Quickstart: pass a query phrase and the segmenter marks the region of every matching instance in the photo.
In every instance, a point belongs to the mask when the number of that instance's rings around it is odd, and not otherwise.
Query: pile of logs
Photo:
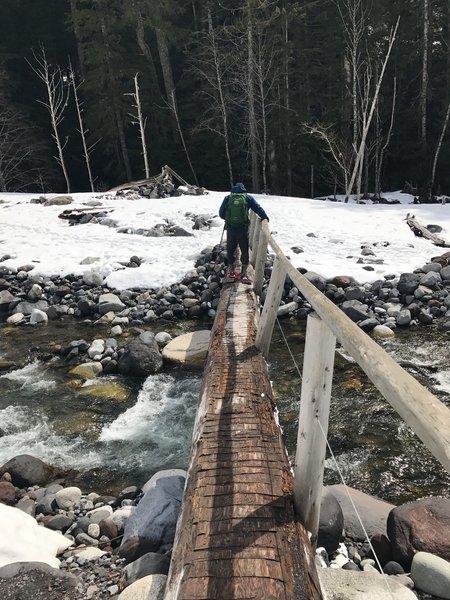
[[[191,195],[201,195],[207,192],[204,188],[189,184],[174,171],[169,166],[165,165],[160,174],[143,180],[129,182],[112,188],[109,192],[115,192],[119,195],[127,196],[131,193],[136,193],[140,196],[151,198],[164,198],[186,194]],[[182,186],[176,187],[174,180],[178,181]]]

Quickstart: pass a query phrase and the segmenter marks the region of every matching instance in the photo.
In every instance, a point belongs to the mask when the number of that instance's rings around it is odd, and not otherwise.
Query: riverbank
[[[175,470],[157,473],[141,487],[129,486],[114,497],[84,492],[78,487],[66,484],[66,475],[56,468],[30,456],[18,456],[0,467],[0,521],[2,532],[0,547],[0,590],[5,600],[16,598],[19,591],[22,598],[41,598],[44,591],[51,600],[129,600],[145,593],[154,600],[162,600],[184,485],[185,471]],[[442,498],[425,498],[398,507],[352,489],[341,486],[324,487],[316,562],[320,579],[327,592],[348,586],[349,581],[371,600],[419,598],[447,598],[450,587],[449,534],[450,500]],[[347,497],[349,492],[364,526],[363,530]],[[380,575],[381,568],[387,576],[386,582]]]

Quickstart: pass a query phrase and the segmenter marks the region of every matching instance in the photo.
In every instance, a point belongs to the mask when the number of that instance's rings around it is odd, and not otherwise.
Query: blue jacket
[[[262,219],[260,220],[268,219],[267,215],[263,208],[257,203],[253,196],[247,194],[245,187],[242,183],[236,183],[231,189],[231,193],[246,193],[246,198],[247,202],[248,209],[250,209],[258,215]],[[231,195],[227,195],[224,199],[219,209],[219,216],[223,219],[225,219],[226,208]]]

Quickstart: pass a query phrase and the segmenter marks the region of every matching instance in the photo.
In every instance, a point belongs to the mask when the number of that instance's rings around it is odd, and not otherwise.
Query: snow
[[[223,222],[218,216],[218,209],[227,192],[211,191],[201,196],[184,196],[162,199],[127,199],[111,193],[101,194],[80,193],[72,194],[74,201],[70,206],[45,206],[29,201],[37,195],[23,194],[0,194],[0,265],[17,268],[29,264],[34,265],[33,274],[52,275],[83,274],[92,270],[101,274],[109,287],[118,289],[155,288],[175,283],[194,267],[195,260],[204,248],[214,246],[221,238]],[[255,195],[256,200],[263,206],[270,218],[270,228],[275,238],[296,267],[303,267],[326,277],[351,275],[360,283],[370,282],[386,275],[412,271],[446,251],[435,246],[428,240],[414,236],[405,221],[407,214],[414,214],[422,225],[436,224],[444,228],[440,236],[450,242],[450,204],[432,204],[414,205],[412,195],[397,192],[382,195],[388,199],[398,199],[402,203],[393,205],[334,202],[329,200]],[[93,223],[69,226],[69,222],[57,217],[66,209],[87,208],[94,199],[117,224],[115,228]],[[151,229],[154,225],[170,221],[192,233],[194,237],[162,237],[156,238],[117,232],[118,227]],[[193,221],[189,214],[215,216],[211,230],[201,231],[192,229]],[[374,271],[365,271],[359,262],[362,246],[368,246],[376,255],[364,259],[376,259],[383,264],[372,264]],[[139,268],[123,267],[134,254],[143,261]],[[91,265],[80,264],[87,257],[96,259]],[[301,247],[303,252],[295,255],[291,247]]]
[[[59,567],[60,562],[56,555],[71,546],[73,542],[60,533],[44,527],[40,527],[33,517],[14,507],[10,507],[0,503],[0,523],[2,534],[0,541],[0,568],[11,563],[21,562],[36,562],[45,563],[55,568]]]

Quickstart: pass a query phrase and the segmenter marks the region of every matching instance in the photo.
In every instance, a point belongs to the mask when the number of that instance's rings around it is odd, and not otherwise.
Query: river
[[[74,469],[73,480],[86,491],[116,492],[128,485],[141,485],[159,469],[187,466],[197,399],[200,391],[201,373],[168,366],[160,373],[145,379],[106,375],[84,385],[67,376],[68,367],[58,356],[58,347],[76,339],[84,339],[89,342],[98,337],[107,337],[107,330],[70,320],[49,323],[47,327],[0,327],[0,358],[16,361],[18,368],[0,376],[0,465],[17,454],[29,453],[66,469]],[[375,389],[361,370],[338,348],[336,355],[329,430],[329,442],[346,483],[368,493],[399,503],[427,495],[448,494],[450,490],[448,475]],[[305,323],[293,320],[281,321],[282,331],[275,329],[268,363],[289,456],[294,456],[301,382],[297,369],[291,358],[291,351],[301,371]],[[386,350],[444,402],[450,405],[450,356],[447,336],[432,327],[397,332],[396,338],[382,343]],[[339,483],[340,479],[333,457],[326,456],[325,483]],[[182,323],[171,326],[171,334],[180,334],[194,327],[199,328],[199,323]]]

